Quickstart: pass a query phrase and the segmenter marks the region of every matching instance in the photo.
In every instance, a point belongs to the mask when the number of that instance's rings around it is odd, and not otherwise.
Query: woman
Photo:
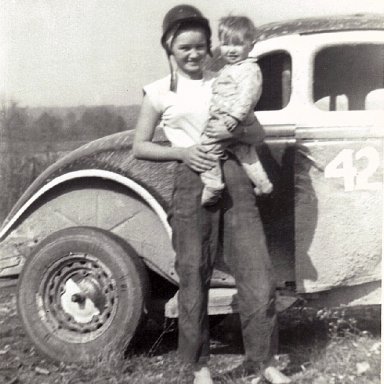
[[[227,255],[226,262],[235,278],[238,290],[238,299],[246,357],[242,371],[265,371],[277,383],[285,383],[287,378],[274,368],[269,367],[269,363],[276,352],[276,318],[274,308],[274,283],[272,277],[272,268],[265,243],[264,235],[251,184],[235,157],[229,153],[222,163],[226,186],[222,199],[215,205],[201,208],[201,195],[203,187],[198,174],[214,167],[216,159],[214,155],[206,153],[200,143],[201,132],[207,123],[212,84],[214,76],[204,70],[204,62],[210,51],[211,30],[208,22],[196,8],[184,4],[171,9],[164,18],[162,44],[167,53],[172,74],[144,87],[144,98],[137,124],[134,145],[134,153],[137,158],[160,161],[177,160],[172,211],[169,219],[173,230],[173,243],[176,253],[176,269],[180,279],[179,294],[179,353],[182,359],[193,366],[195,384],[213,384],[207,364],[209,357],[209,327],[207,311],[208,293],[215,255],[218,250],[221,238]],[[237,139],[250,144],[257,140],[257,132],[231,133],[224,130],[215,134],[218,139]],[[159,121],[172,146],[164,147],[152,142],[155,129]],[[214,132],[207,130],[206,134],[214,136]]]

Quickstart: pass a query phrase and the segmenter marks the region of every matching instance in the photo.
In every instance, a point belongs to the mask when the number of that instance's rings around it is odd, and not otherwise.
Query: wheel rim
[[[37,299],[39,309],[39,315],[41,319],[52,333],[68,342],[79,343],[92,340],[101,335],[109,326],[116,312],[117,302],[116,282],[109,268],[98,259],[92,255],[84,253],[70,253],[51,264],[47,269],[40,284]]]

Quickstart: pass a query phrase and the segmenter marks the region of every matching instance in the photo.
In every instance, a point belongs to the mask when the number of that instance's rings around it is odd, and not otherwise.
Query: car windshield
[[[315,104],[319,109],[327,111],[378,110],[384,110],[384,45],[376,44],[361,44],[347,45],[348,44],[328,47],[318,52],[315,58],[314,65],[313,100]]]

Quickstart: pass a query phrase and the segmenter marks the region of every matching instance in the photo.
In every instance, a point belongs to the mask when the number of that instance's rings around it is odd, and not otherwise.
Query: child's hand
[[[228,131],[231,132],[236,128],[239,122],[238,121],[238,120],[233,117],[229,115],[226,115],[224,119],[224,123]]]
[[[218,124],[213,127],[209,125],[205,128],[205,132],[206,136],[217,141],[221,141],[233,138],[233,134],[228,130],[226,126],[221,124]]]

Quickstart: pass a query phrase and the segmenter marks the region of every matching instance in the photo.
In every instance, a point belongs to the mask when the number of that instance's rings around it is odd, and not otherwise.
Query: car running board
[[[208,315],[220,315],[234,313],[238,313],[237,294],[237,288],[211,288],[209,292]],[[276,297],[276,308],[277,312],[282,312],[290,307],[298,298],[294,296],[286,296],[281,294],[277,290]],[[178,291],[176,293],[165,305],[165,317],[170,318],[178,318]]]

